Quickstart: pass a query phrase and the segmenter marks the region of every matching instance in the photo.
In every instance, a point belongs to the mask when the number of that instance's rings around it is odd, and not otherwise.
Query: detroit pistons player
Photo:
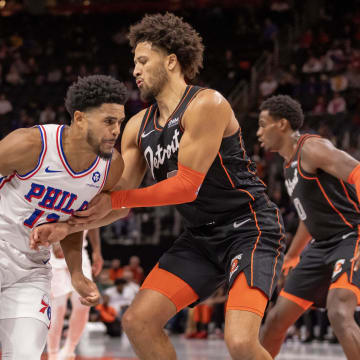
[[[200,35],[186,22],[171,13],[146,16],[130,29],[129,37],[134,53],[135,68],[134,73],[142,97],[148,100],[155,98],[154,104],[128,121],[122,140],[122,154],[125,165],[124,173],[117,186],[123,190],[99,195],[85,214],[90,222],[89,226],[100,226],[114,209],[175,204],[186,222],[186,230],[162,257],[144,282],[142,288],[122,319],[123,326],[139,358],[143,360],[176,360],[175,349],[162,329],[167,321],[183,308],[201,301],[208,297],[219,287],[226,283],[229,290],[225,329],[225,339],[233,360],[246,359],[271,360],[270,356],[257,340],[262,317],[282,265],[283,227],[278,208],[267,198],[264,185],[256,175],[254,165],[248,157],[244,148],[239,124],[227,100],[216,91],[186,84],[185,78],[193,78],[201,68],[204,49]],[[157,183],[143,189],[133,189],[141,184],[147,165]],[[35,244],[42,237],[42,233],[66,227],[65,223],[56,226],[46,225],[47,230],[34,231]]]
[[[122,173],[123,162],[120,156],[114,149],[115,142],[120,132],[120,124],[124,117],[124,104],[127,97],[125,85],[110,77],[98,75],[78,79],[68,90],[65,103],[72,120],[70,126],[48,125],[25,129],[18,129],[11,133],[0,142],[0,237],[0,337],[3,359],[39,359],[44,347],[51,317],[50,294],[51,267],[49,263],[50,255],[49,250],[45,248],[35,251],[29,248],[29,234],[34,227],[44,223],[65,220],[76,210],[83,210],[95,195],[102,191],[111,189]],[[81,263],[82,233],[74,233],[61,244],[72,278],[72,283],[77,292],[82,296],[82,303],[88,305],[97,303],[99,295],[95,284],[82,274]]]
[[[300,136],[299,130],[302,125],[304,116],[300,104],[289,96],[279,95],[266,100],[260,105],[259,127],[257,134],[261,143],[267,150],[277,152],[285,159],[284,168],[285,185],[297,211],[300,220],[298,229],[285,258],[284,268],[295,267],[288,277],[275,305],[268,314],[261,335],[261,342],[273,357],[277,355],[289,327],[308,309],[313,305],[327,308],[331,325],[348,359],[358,359],[360,355],[360,329],[353,318],[356,306],[360,301],[360,274],[358,270],[359,263],[360,221],[359,201],[360,195],[360,163],[345,152],[338,149],[329,141],[317,135],[305,134]],[[312,238],[313,240],[302,254],[299,264],[296,263],[302,251]]]

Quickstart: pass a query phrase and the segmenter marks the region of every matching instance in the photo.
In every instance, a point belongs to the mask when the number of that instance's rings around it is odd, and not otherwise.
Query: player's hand
[[[80,301],[83,305],[90,306],[94,306],[98,304],[100,300],[100,294],[96,285],[94,282],[87,278],[81,273],[77,273],[72,275],[71,280],[74,288],[80,296]]]
[[[78,224],[87,224],[103,218],[112,211],[112,207],[111,198],[110,194],[106,193],[101,193],[95,197],[89,204],[88,208],[86,210],[78,211],[74,212],[72,217],[68,220],[69,224],[73,225]]]
[[[360,267],[360,247],[359,247],[357,252],[355,256],[351,259],[351,262],[354,262],[354,271],[358,271]]]
[[[296,267],[300,260],[300,257],[298,256],[291,256],[287,254],[286,254],[284,258],[284,262],[283,264],[282,271],[285,277],[286,277],[291,269]]]
[[[54,223],[44,224],[37,227],[33,229],[30,235],[30,248],[34,250],[39,250],[39,246],[49,246],[54,243],[58,242],[64,239],[70,232],[70,227],[67,223],[63,222]]]
[[[59,243],[55,243],[52,245],[52,249],[55,257],[58,258],[64,258],[64,255],[61,247]]]
[[[92,262],[93,260],[92,269],[92,273],[94,277],[97,277],[100,273],[103,267],[104,261],[102,256],[100,252],[96,251],[92,253]]]

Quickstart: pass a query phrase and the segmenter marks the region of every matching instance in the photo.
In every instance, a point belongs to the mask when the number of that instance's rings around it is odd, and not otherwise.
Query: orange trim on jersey
[[[338,288],[347,289],[351,291],[356,295],[357,299],[357,302],[360,306],[360,288],[356,286],[349,281],[348,276],[346,272],[344,272],[335,282],[330,285],[329,289],[334,289]]]
[[[347,190],[345,185],[343,181],[344,180],[340,180],[340,182],[343,188],[344,192],[346,196],[349,201],[350,202],[352,203],[356,211],[357,212],[359,213],[360,212],[359,209],[356,204],[350,197]]]
[[[243,145],[242,136],[242,130],[240,125],[239,127],[239,138],[240,146],[243,152],[243,160],[245,160],[246,155],[246,151]],[[267,186],[263,180],[256,174],[256,172],[251,171],[250,168],[251,163],[251,159],[250,158],[248,159],[247,168],[248,172],[252,174],[253,175],[258,176],[259,181],[263,184],[264,187],[268,187]]]
[[[187,104],[186,105],[184,112],[185,114],[185,111],[196,95],[201,91],[205,89],[206,88],[201,88],[197,90],[189,100]],[[184,129],[181,123],[182,115],[179,121],[179,126],[181,131],[184,132]],[[170,119],[169,117],[168,122]],[[174,112],[175,114],[175,111]]]
[[[270,293],[272,293],[272,289],[274,280],[276,273],[276,269],[278,258],[280,255],[280,250],[282,247],[281,241],[282,241],[285,235],[282,232],[282,227],[280,222],[279,213],[278,209],[276,208],[277,219],[278,221],[279,227],[279,231],[281,235],[279,239],[279,246],[277,249],[277,253],[278,253],[275,259],[275,261],[273,269],[273,275],[270,288]]]
[[[143,133],[146,127],[146,125],[149,119],[152,109],[153,105],[151,105],[148,110],[147,118],[146,119],[143,127],[140,134],[139,135],[139,139],[138,146],[140,149],[141,141],[142,137],[141,136]]]
[[[357,253],[359,247],[360,235],[360,225],[358,225],[358,236],[355,247],[353,256],[355,256]],[[355,262],[352,262],[351,269],[350,278],[350,282],[352,282],[353,275]],[[360,271],[359,269],[358,271]]]
[[[253,201],[255,200],[251,193],[245,190],[241,189],[236,189],[236,188],[226,168],[223,163],[223,160],[219,151],[218,154],[220,161],[221,165],[225,172],[233,188],[239,191],[246,193],[252,200]]]
[[[328,197],[325,191],[321,185],[321,184],[318,178],[316,178],[317,183],[324,196],[332,208],[333,208],[334,212],[335,210],[344,222],[347,225],[351,228],[353,228],[353,225],[348,222],[343,215],[332,203]]]
[[[291,163],[294,159],[297,152],[304,139],[310,135],[308,134],[304,134],[303,136],[302,134],[298,140],[297,145],[295,149],[294,153],[290,160],[286,163],[284,167],[287,168],[291,165]]]
[[[159,264],[158,262],[149,274],[144,281],[141,287],[141,290],[148,289],[156,291],[167,297],[170,301],[174,303],[177,312],[191,304],[197,301],[199,297],[191,287],[187,283],[177,276],[163,269],[159,268]]]
[[[349,223],[341,212],[336,208],[327,195],[324,189],[321,184],[319,179],[317,176],[313,177],[309,177],[304,175],[301,170],[301,161],[300,156],[301,152],[299,148],[298,157],[298,162],[297,166],[300,176],[308,180],[314,180],[318,183],[317,184],[323,195],[332,209],[338,214],[345,224],[351,228],[353,228],[353,225]],[[301,147],[304,143],[305,141],[306,140],[311,137],[318,137],[320,136],[313,135],[309,135],[305,137],[304,137],[301,142]]]
[[[268,301],[268,297],[259,289],[254,287],[250,287],[247,282],[245,274],[243,272],[238,275],[233,284],[229,292],[228,300],[226,306],[226,311],[231,310],[238,310],[251,312],[263,317]]]
[[[163,127],[159,128],[157,127],[156,122],[156,112],[154,115],[153,119],[154,123],[154,126],[156,130],[160,131],[164,130],[163,129],[172,117],[182,104],[185,100],[190,91],[193,87],[194,86],[190,85],[183,97],[172,113],[168,118],[165,123]],[[157,113],[158,108],[157,107],[156,111]]]
[[[253,209],[249,201],[249,206],[254,217],[255,222],[258,230],[258,236],[253,249],[251,257],[251,284],[249,285],[253,286],[253,261],[254,255],[257,245],[262,233],[257,221],[256,213]]]
[[[309,301],[304,299],[288,293],[283,290],[282,289],[279,295],[295,303],[306,311],[308,309],[312,306],[313,302]]]

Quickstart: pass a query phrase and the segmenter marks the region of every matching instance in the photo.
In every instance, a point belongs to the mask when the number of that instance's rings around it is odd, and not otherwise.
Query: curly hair
[[[279,119],[284,118],[288,120],[292,129],[297,130],[301,128],[303,124],[304,120],[304,116],[302,108],[300,103],[289,96],[285,95],[279,95],[277,96],[273,96],[265,100],[260,106],[260,111],[268,110],[270,115],[274,118]]]
[[[105,103],[114,103],[123,105],[126,103],[128,96],[128,91],[124,84],[110,76],[100,75],[90,75],[92,76],[78,77],[77,81],[75,82],[68,88],[65,100],[65,106],[72,119],[75,111],[84,111],[91,108],[98,107]]]
[[[143,19],[138,23],[130,27],[128,38],[133,51],[139,42],[149,42],[154,46],[159,48],[167,52],[167,54],[174,54],[176,55],[186,78],[193,79],[203,66],[203,57],[204,47],[201,36],[197,33],[191,25],[183,21],[183,19],[167,12],[165,15],[159,14],[149,15],[145,15]]]

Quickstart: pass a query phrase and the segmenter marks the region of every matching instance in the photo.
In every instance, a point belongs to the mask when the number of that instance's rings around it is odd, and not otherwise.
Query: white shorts
[[[26,254],[11,246],[7,241],[0,241],[0,319],[19,318],[34,318],[44,322],[49,328],[51,317],[50,295],[51,267],[47,258],[44,258],[44,254],[36,254],[32,255]]]
[[[53,267],[52,270],[53,275],[51,283],[51,297],[59,297],[70,293],[75,291],[71,283],[71,277],[69,271],[67,267],[63,267],[59,268],[57,267]],[[82,257],[82,267],[84,275],[88,278],[92,280],[92,272],[90,260],[87,251],[83,248]]]

